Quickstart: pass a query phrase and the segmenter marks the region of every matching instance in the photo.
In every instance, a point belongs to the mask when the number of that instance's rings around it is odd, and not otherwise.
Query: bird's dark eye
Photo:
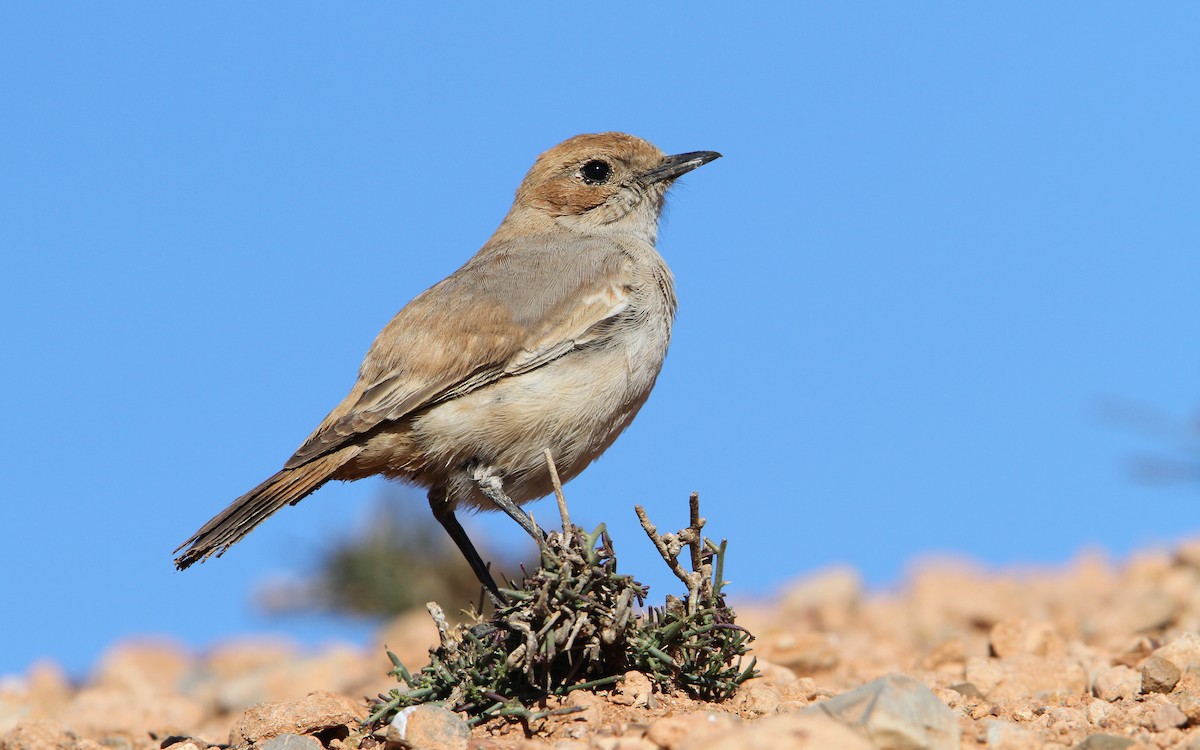
[[[612,174],[612,168],[607,162],[600,160],[590,160],[581,167],[580,172],[586,182],[590,184],[600,184],[606,182]]]

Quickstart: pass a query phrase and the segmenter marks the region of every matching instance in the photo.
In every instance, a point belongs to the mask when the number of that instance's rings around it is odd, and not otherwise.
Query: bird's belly
[[[637,351],[610,341],[606,346],[573,352],[534,370],[504,379],[431,409],[412,421],[413,435],[423,454],[424,484],[444,484],[456,504],[488,509],[494,507],[473,483],[463,467],[483,466],[500,476],[506,493],[515,501],[522,503],[547,495],[552,490],[543,452],[549,447],[563,482],[575,476],[610,446],[619,434],[628,426],[650,393],[665,353],[665,345]]]

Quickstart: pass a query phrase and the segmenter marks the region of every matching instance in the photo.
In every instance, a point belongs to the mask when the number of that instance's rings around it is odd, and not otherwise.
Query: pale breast
[[[607,449],[632,420],[647,399],[663,363],[670,339],[674,302],[670,273],[652,248],[638,259],[629,282],[630,305],[609,323],[605,336],[535,369],[512,376],[432,408],[412,420],[413,435],[426,461],[416,480],[422,484],[444,484],[458,503],[489,509],[491,505],[461,469],[466,463],[477,462],[495,469],[501,476],[505,490],[513,500],[523,503],[546,495],[552,490],[542,451],[549,447],[564,481],[578,474]]]

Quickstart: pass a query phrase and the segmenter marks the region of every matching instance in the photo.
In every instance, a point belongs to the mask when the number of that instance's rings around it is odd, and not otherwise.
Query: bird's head
[[[701,151],[669,156],[647,141],[627,134],[611,132],[575,136],[550,149],[539,156],[518,189],[513,207],[504,223],[516,224],[527,231],[558,226],[589,235],[610,234],[639,234],[653,244],[666,190],[678,177],[719,157],[719,152]]]

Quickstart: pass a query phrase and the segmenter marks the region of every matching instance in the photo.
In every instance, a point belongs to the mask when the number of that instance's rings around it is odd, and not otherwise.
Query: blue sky
[[[662,527],[684,523],[688,492],[700,490],[712,534],[731,538],[728,574],[736,594],[767,595],[791,578],[830,564],[854,564],[875,586],[893,585],[920,556],[958,554],[995,566],[1056,564],[1089,547],[1116,555],[1196,534],[1198,486],[1149,487],[1130,478],[1129,458],[1174,448],[1167,439],[1104,421],[1101,405],[1112,399],[1140,404],[1184,423],[1200,405],[1199,45],[1200,6],[1115,4],[802,3],[730,8],[722,4],[406,8],[399,4],[5,4],[0,10],[0,219],[4,418],[0,597],[6,602],[0,674],[49,656],[82,673],[116,639],[157,633],[198,648],[234,634],[271,631],[302,640],[362,636],[365,625],[264,619],[250,601],[264,579],[303,573],[329,538],[355,530],[384,489],[381,479],[330,487],[272,519],[222,559],[176,574],[170,552],[205,520],[278,467],[349,387],[368,344],[397,309],[469,258],[496,226],[536,154],[575,133],[622,129],[672,152],[717,149],[726,157],[688,176],[672,193],[659,245],[676,275],[681,308],[672,348],[654,394],[633,426],[601,460],[566,488],[578,521],[612,529],[624,567],[665,594],[670,577],[636,527],[632,504],[645,503]],[[478,517],[472,527],[502,549],[527,543],[508,518]]]

